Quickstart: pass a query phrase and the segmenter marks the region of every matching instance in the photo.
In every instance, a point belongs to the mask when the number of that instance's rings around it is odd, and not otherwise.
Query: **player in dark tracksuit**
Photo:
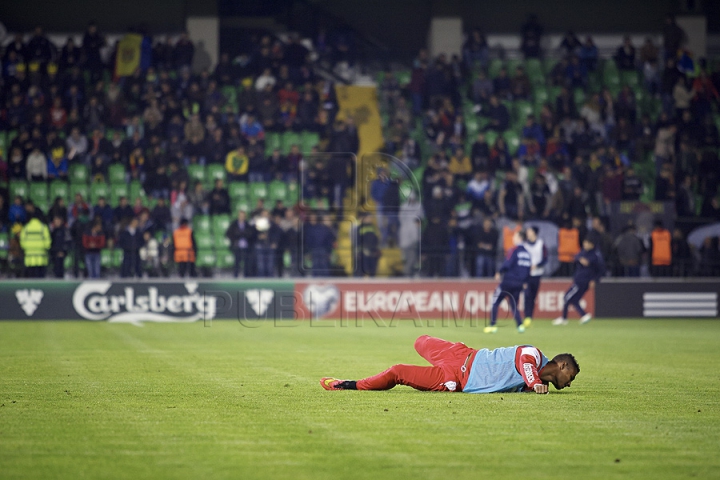
[[[575,271],[573,283],[565,295],[564,300],[563,314],[552,322],[555,325],[565,325],[568,323],[567,316],[569,306],[573,306],[577,312],[581,315],[580,324],[588,323],[593,317],[581,307],[580,301],[589,288],[594,287],[595,283],[600,281],[605,272],[605,264],[601,253],[596,248],[591,238],[586,238],[583,242],[583,250],[575,256]]]
[[[516,321],[518,332],[522,333],[526,330],[523,325],[518,307],[519,296],[530,274],[532,264],[530,255],[522,244],[526,239],[526,235],[524,231],[519,231],[514,234],[513,239],[515,246],[509,253],[507,258],[496,275],[496,279],[500,279],[500,274],[504,274],[502,280],[495,292],[493,298],[492,313],[490,325],[484,329],[484,333],[497,333],[496,323],[498,309],[503,299],[508,298],[508,302],[513,311],[515,321]]]

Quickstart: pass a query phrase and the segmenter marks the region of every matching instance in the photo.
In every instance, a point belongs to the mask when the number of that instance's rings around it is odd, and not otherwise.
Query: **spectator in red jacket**
[[[96,216],[89,229],[83,234],[82,239],[83,247],[85,251],[85,261],[87,268],[88,278],[100,278],[101,255],[100,252],[106,246],[106,237],[103,228],[102,218]]]

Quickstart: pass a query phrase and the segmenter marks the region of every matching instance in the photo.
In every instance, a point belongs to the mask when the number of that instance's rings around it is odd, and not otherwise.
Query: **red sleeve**
[[[91,239],[87,234],[83,234],[82,239],[82,244],[85,249],[91,248]]]
[[[535,385],[542,384],[538,370],[541,364],[542,354],[537,348],[530,346],[521,346],[517,348],[515,358],[515,365],[518,372],[520,373],[529,389],[532,390]]]

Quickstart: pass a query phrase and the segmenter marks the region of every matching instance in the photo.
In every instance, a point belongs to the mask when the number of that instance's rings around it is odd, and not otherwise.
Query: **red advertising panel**
[[[296,281],[296,310],[297,318],[311,319],[372,320],[379,322],[398,320],[420,320],[439,319],[453,321],[489,319],[494,293],[499,283],[491,281],[383,281],[376,280],[353,281],[318,279],[318,281]],[[536,301],[534,318],[551,319],[561,315],[564,295],[572,282],[562,280],[547,280],[542,282]],[[594,289],[584,295],[581,305],[590,313],[594,315]],[[512,316],[506,301],[501,306],[498,317],[507,318]],[[521,294],[520,307],[522,313],[525,301]],[[569,318],[578,318],[577,314],[571,309]]]

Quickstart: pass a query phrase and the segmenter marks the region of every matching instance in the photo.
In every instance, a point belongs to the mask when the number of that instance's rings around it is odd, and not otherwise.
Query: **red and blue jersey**
[[[466,393],[520,392],[533,390],[534,386],[542,383],[539,373],[549,361],[537,347],[527,345],[499,348],[492,350],[484,349],[478,350],[469,372],[468,379],[462,391]]]

